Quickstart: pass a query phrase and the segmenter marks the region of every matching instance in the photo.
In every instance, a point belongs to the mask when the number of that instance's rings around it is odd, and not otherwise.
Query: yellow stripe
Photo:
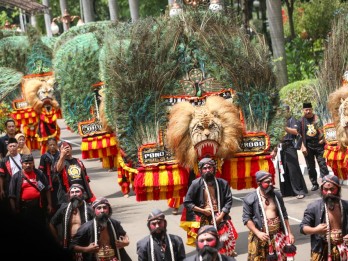
[[[245,173],[246,188],[250,188],[252,185],[252,181],[250,177],[251,165],[251,160],[252,158],[250,157],[246,157],[248,158],[245,158],[245,171],[244,175]]]
[[[159,173],[159,185],[162,186],[168,186],[169,179],[167,170],[165,169],[161,170],[160,168]]]

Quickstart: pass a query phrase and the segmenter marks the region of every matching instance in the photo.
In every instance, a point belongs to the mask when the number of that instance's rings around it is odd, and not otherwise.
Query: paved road
[[[95,158],[91,160],[83,160],[87,168],[91,181],[90,185],[97,197],[102,196],[107,197],[112,205],[113,211],[113,217],[119,220],[130,237],[130,244],[126,249],[133,260],[137,260],[136,249],[136,242],[149,233],[146,223],[147,216],[152,209],[157,208],[161,209],[166,215],[169,233],[177,234],[183,238],[184,242],[186,241],[186,233],[180,226],[180,215],[173,215],[165,200],[159,201],[154,201],[136,202],[134,193],[131,193],[129,198],[124,198],[117,182],[117,173],[108,171],[101,168],[101,162]],[[304,236],[299,233],[299,224],[302,218],[303,212],[308,203],[319,198],[319,191],[313,192],[310,191],[306,198],[300,200],[293,197],[288,197],[284,198],[290,219],[291,228],[295,236],[297,249],[296,261],[306,261],[310,260],[309,254],[310,250],[309,236]],[[248,230],[242,223],[241,217],[242,215],[242,198],[254,189],[248,189],[246,190],[231,190],[234,197],[233,206],[231,212],[233,221],[239,234],[236,249],[238,254],[237,261],[243,261],[247,260],[247,240]],[[67,130],[62,119],[58,122],[61,127],[61,139],[67,140],[73,144],[73,155],[81,158],[80,148],[81,138],[77,135]],[[185,246],[188,257],[193,254],[195,250],[193,247]],[[348,194],[348,187],[343,185],[342,194],[343,198],[347,198]],[[304,176],[309,190],[311,188],[308,175]],[[304,162],[301,157],[300,161],[303,166]],[[36,157],[36,164],[38,164],[38,157]],[[38,151],[33,153],[38,156]]]

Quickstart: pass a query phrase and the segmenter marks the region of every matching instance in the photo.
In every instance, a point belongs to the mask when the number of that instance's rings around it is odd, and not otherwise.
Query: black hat
[[[34,159],[32,154],[25,154],[21,156],[21,161],[24,162],[29,162],[34,161]]]
[[[12,137],[8,139],[8,143],[7,144],[15,143],[19,143],[18,142],[16,138],[12,138]]]
[[[303,104],[303,109],[310,108],[312,108],[312,104],[310,102],[306,102],[304,103]]]

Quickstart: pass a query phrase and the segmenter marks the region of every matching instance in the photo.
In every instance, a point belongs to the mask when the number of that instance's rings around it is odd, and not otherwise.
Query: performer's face
[[[202,171],[202,175],[205,180],[210,180],[214,178],[214,176],[215,172],[214,174],[215,169],[214,166],[213,166],[209,164],[205,164],[202,168],[201,173]]]
[[[163,233],[166,229],[166,223],[164,219],[156,219],[158,220],[154,220],[150,221],[149,226],[150,230],[152,234],[158,234]]]
[[[72,189],[71,187],[70,194],[70,198],[76,197],[81,198],[82,198],[83,193],[81,189],[77,187],[73,187]]]
[[[339,188],[335,185],[329,182],[327,182],[323,185],[322,190],[322,194],[324,198],[332,196],[336,196],[335,197],[339,196]]]
[[[274,187],[273,186],[273,182],[271,177],[265,179],[260,182],[260,186],[261,188],[266,194],[272,191],[273,191]]]
[[[106,204],[101,204],[96,207],[95,208],[95,215],[98,216],[102,215],[103,214],[109,214],[110,210],[108,205]]]
[[[199,249],[203,249],[204,246],[216,247],[217,243],[217,238],[209,233],[204,233],[199,236],[197,241],[197,245]]]

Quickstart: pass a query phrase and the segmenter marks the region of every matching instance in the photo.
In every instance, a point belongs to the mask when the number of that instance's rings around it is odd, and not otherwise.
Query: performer
[[[8,209],[9,211],[10,209],[10,205],[8,195],[10,182],[13,175],[14,174],[22,169],[21,156],[18,152],[18,141],[14,138],[9,138],[7,141],[7,145],[8,155],[3,158],[0,162],[0,200],[2,205],[3,203],[3,207]]]
[[[87,174],[87,171],[83,163],[79,159],[72,156],[72,147],[70,143],[65,141],[61,142],[59,146],[60,152],[59,158],[56,165],[56,170],[59,174],[58,175],[64,191],[68,192],[71,185],[76,183],[83,186],[87,196],[86,200],[90,203],[94,201],[95,197],[90,188],[89,183],[89,178]],[[58,202],[60,204],[64,202]]]
[[[311,103],[303,103],[303,113],[304,115],[299,122],[298,131],[301,134],[303,142],[302,143],[301,150],[305,158],[308,170],[308,174],[312,185],[311,191],[316,191],[319,187],[317,180],[317,175],[315,159],[317,160],[320,170],[320,177],[322,178],[329,173],[325,158],[323,157],[325,144],[324,137],[322,129],[323,128],[322,123],[318,115],[314,114]]]
[[[30,220],[30,222],[47,225],[47,216],[52,210],[50,187],[42,171],[34,167],[34,159],[32,155],[22,155],[22,169],[17,172],[12,176],[9,187],[9,198],[13,212],[20,215],[23,219]],[[43,206],[43,198],[46,197],[47,206]]]
[[[92,207],[94,208],[95,218],[82,225],[78,230],[73,239],[71,244],[72,248],[75,252],[82,252],[84,261],[131,261],[131,260],[124,248],[129,245],[129,239],[125,231],[119,221],[111,218],[112,212],[110,204],[106,198],[98,198],[93,202]]]
[[[0,159],[6,156],[8,151],[7,147],[9,139],[10,138],[15,138],[16,131],[16,127],[15,122],[13,119],[9,119],[5,121],[5,129],[6,133],[4,136],[0,137]]]
[[[236,242],[236,236],[237,234],[232,223],[229,213],[232,206],[232,195],[231,190],[227,181],[223,179],[214,177],[217,171],[216,164],[214,160],[210,158],[203,158],[198,165],[201,176],[193,181],[189,188],[184,200],[184,205],[187,211],[193,211],[196,216],[196,220],[200,222],[200,227],[206,225],[213,225],[219,232],[220,238],[223,242],[222,248],[218,251],[229,256],[237,255],[234,251]]]
[[[70,188],[68,195],[69,199],[69,203],[65,203],[61,205],[61,206],[53,216],[50,221],[49,226],[51,231],[53,235],[56,239],[65,249],[69,249],[71,240],[77,231],[80,226],[88,221],[93,219],[94,215],[94,210],[88,205],[84,199],[84,189],[81,185],[77,184],[73,184]],[[76,253],[75,260],[80,260],[81,254]],[[60,231],[62,234],[58,235]]]
[[[218,233],[215,227],[211,225],[205,225],[199,229],[196,240],[196,246],[197,254],[186,258],[185,261],[198,261],[202,260],[207,261],[219,261],[217,260],[226,261],[235,261],[234,257],[225,256],[225,255],[218,253],[218,251],[221,246]]]
[[[55,165],[59,158],[59,152],[57,142],[58,141],[54,138],[49,138],[47,141],[48,150],[47,148],[47,152],[41,155],[39,164],[39,168],[45,175],[50,185],[51,189],[51,194],[53,210],[54,212],[58,209],[60,205],[59,202],[62,202],[66,200],[66,194],[60,193],[64,195],[58,195],[59,188],[60,184],[59,182],[58,175],[55,169]],[[58,197],[59,196],[61,197],[60,201]]]
[[[298,121],[291,115],[289,106],[285,104],[284,108],[286,113],[286,123],[285,130],[287,134],[283,137],[280,154],[283,165],[284,171],[284,182],[280,182],[280,187],[283,197],[290,196],[295,196],[299,199],[303,199],[308,192],[306,184],[304,179],[302,173],[299,163],[297,151],[295,147],[295,140],[297,135]]]
[[[149,215],[147,221],[147,225],[150,231],[150,235],[145,237],[137,242],[137,247],[138,261],[158,261],[162,260],[175,261],[180,261],[184,260],[186,255],[184,245],[182,240],[178,235],[167,234],[166,230],[167,224],[164,213],[158,209],[154,209]]]
[[[281,194],[275,191],[274,190],[271,173],[261,170],[255,173],[255,175],[258,186],[256,190],[248,194],[243,200],[243,222],[248,228],[250,230],[248,238],[248,261],[261,260],[274,260],[286,260],[285,251],[281,246],[289,244],[293,244],[295,240],[289,225],[288,216]],[[291,245],[286,251],[290,251],[295,252],[295,246]]]
[[[348,201],[341,199],[341,186],[337,176],[329,174],[323,177],[320,189],[322,198],[310,203],[307,207],[304,213],[303,219],[300,225],[300,233],[307,235],[311,235],[311,260],[329,260],[334,261],[347,260],[347,248],[346,243],[348,243]]]

